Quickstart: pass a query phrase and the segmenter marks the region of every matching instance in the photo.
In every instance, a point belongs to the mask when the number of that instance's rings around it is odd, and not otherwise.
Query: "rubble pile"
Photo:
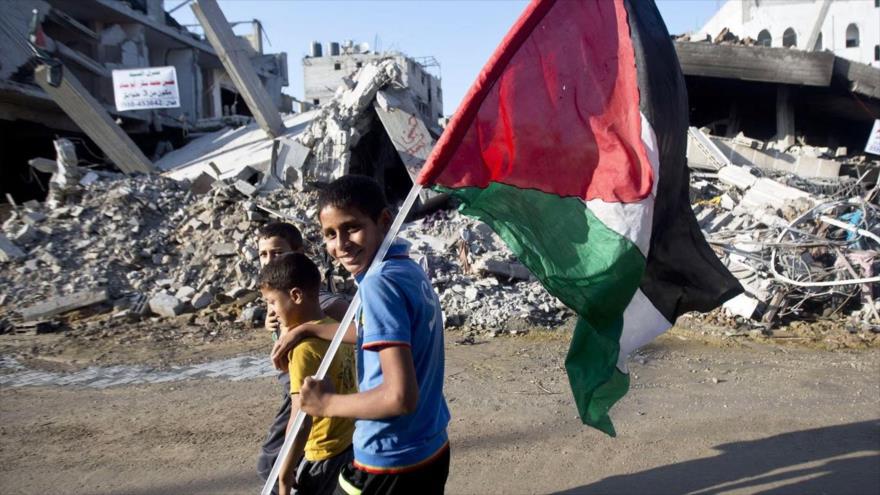
[[[710,244],[728,268],[742,283],[745,293],[727,302],[724,307],[732,321],[720,321],[727,326],[736,325],[737,321],[758,323],[766,329],[795,320],[813,320],[824,317],[846,318],[850,330],[880,329],[880,305],[877,300],[880,277],[880,211],[876,181],[878,164],[857,160],[866,166],[856,177],[831,175],[828,170],[838,171],[845,160],[786,171],[757,160],[749,165],[732,163],[730,151],[719,146],[704,154],[689,151],[692,173],[691,190],[693,207],[699,224]],[[872,184],[865,179],[875,173]],[[751,163],[738,156],[739,163]]]
[[[67,203],[52,208],[34,201],[21,205],[3,225],[2,248],[9,262],[0,266],[0,284],[6,287],[0,305],[15,310],[15,325],[29,330],[54,326],[53,317],[87,306],[95,311],[136,320],[153,315],[171,318],[186,313],[210,312],[232,303],[239,321],[255,324],[263,316],[256,285],[258,258],[253,232],[273,217],[294,222],[303,232],[310,255],[327,274],[330,267],[323,253],[316,218],[316,192],[272,191],[259,194],[246,180],[234,179],[213,182],[209,185],[176,181],[157,176],[126,176],[104,173],[104,178],[67,191]],[[544,290],[486,225],[453,212],[440,212],[407,226],[406,235],[413,244],[413,254],[428,271],[442,300],[448,325],[500,331],[516,320],[528,325],[555,326],[572,314]],[[334,286],[343,292],[355,289],[351,276],[334,275]]]
[[[676,37],[675,40],[680,41],[706,42],[716,44],[754,46],[759,45],[758,41],[748,36],[741,38],[725,27],[713,38],[708,32],[703,38],[696,38],[690,34],[683,34]]]
[[[287,143],[287,147],[293,148],[292,152],[285,153],[297,158],[285,160],[283,176],[286,182],[302,190],[306,181],[329,182],[348,173],[351,166],[352,152],[362,136],[368,133],[373,123],[373,112],[369,111],[378,92],[384,88],[401,86],[401,68],[392,58],[367,64],[349,79],[344,79],[345,85],[339,87],[331,100],[319,107],[317,114],[309,124],[306,130]]]
[[[16,309],[27,320],[50,317],[65,311],[71,303],[64,299],[96,292],[104,297],[85,297],[81,306],[107,302],[119,316],[154,314],[169,317],[246,297],[254,301],[258,253],[253,238],[255,229],[268,220],[269,214],[261,208],[244,181],[216,181],[204,195],[194,194],[187,183],[156,176],[123,177],[114,175],[106,180],[98,180],[81,187],[80,197],[52,210],[33,200],[19,207],[3,225],[4,242],[19,252],[0,271],[0,282],[5,288],[2,305]],[[271,197],[259,198],[289,218],[314,218],[314,193],[293,195],[272,192]],[[258,318],[256,305],[244,305],[243,318],[251,320]],[[318,230],[309,223],[302,225],[305,236],[315,240]]]
[[[406,227],[400,236],[412,242],[412,252],[429,274],[441,301],[448,327],[462,326],[493,331],[505,329],[515,332],[518,323],[535,326],[555,327],[575,314],[549,293],[514,256],[499,237],[486,224],[453,211],[439,211]]]

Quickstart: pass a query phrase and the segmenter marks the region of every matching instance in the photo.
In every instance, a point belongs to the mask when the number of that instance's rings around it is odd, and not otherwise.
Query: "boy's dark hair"
[[[299,229],[290,223],[282,222],[273,222],[265,225],[258,230],[257,235],[258,239],[267,239],[273,237],[279,237],[286,241],[292,250],[300,250],[303,246],[303,238]]]
[[[317,296],[321,282],[321,278],[318,268],[306,255],[299,253],[286,253],[270,261],[260,272],[259,283],[261,288],[280,290],[286,293],[295,287],[300,289],[305,293]]]
[[[318,199],[318,212],[320,213],[325,207],[330,206],[341,209],[356,209],[377,222],[381,214],[388,206],[384,193],[380,185],[373,179],[367,176],[359,175],[346,175],[332,182],[320,191]]]

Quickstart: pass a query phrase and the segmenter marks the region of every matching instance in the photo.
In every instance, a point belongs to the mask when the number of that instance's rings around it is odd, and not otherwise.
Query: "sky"
[[[290,86],[284,91],[300,100],[303,95],[302,57],[308,54],[312,40],[326,44],[330,41],[352,40],[356,43],[367,42],[373,50],[399,50],[413,57],[434,56],[439,63],[444,97],[444,114],[452,114],[483,66],[528,2],[523,0],[220,0],[219,4],[230,22],[260,19],[265,31],[264,48],[265,53],[287,52]],[[723,0],[656,0],[670,33],[677,34],[698,30],[720,7]],[[189,4],[171,14],[182,24],[197,24]],[[170,11],[184,0],[165,0],[165,8]],[[236,26],[237,33],[248,32],[250,25]]]

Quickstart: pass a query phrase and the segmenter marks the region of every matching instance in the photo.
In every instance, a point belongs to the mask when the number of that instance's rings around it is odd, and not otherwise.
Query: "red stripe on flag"
[[[468,93],[429,157],[417,181],[423,185],[440,185],[448,187],[485,187],[491,182],[499,182],[517,187],[536,189],[552,194],[613,202],[636,202],[650,195],[653,180],[651,167],[641,139],[638,84],[634,55],[625,9],[621,0],[566,1],[538,0],[529,5],[493,55]]]

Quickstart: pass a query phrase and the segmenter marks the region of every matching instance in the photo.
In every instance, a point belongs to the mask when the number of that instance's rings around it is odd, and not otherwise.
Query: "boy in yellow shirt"
[[[352,419],[308,417],[294,442],[293,447],[279,475],[279,493],[324,494],[333,492],[341,468],[352,460],[352,437],[354,426]],[[318,268],[304,254],[288,253],[275,258],[263,268],[260,275],[260,286],[263,297],[280,321],[282,331],[306,323],[333,323],[322,312],[318,296],[321,280]],[[325,340],[312,338],[304,340],[289,353],[289,367],[291,402],[290,428],[300,407],[299,391],[304,379],[316,373],[329,345]],[[327,374],[338,392],[344,394],[357,392],[353,348],[349,345],[343,345],[335,357]],[[298,474],[296,469],[304,455],[306,460]]]

